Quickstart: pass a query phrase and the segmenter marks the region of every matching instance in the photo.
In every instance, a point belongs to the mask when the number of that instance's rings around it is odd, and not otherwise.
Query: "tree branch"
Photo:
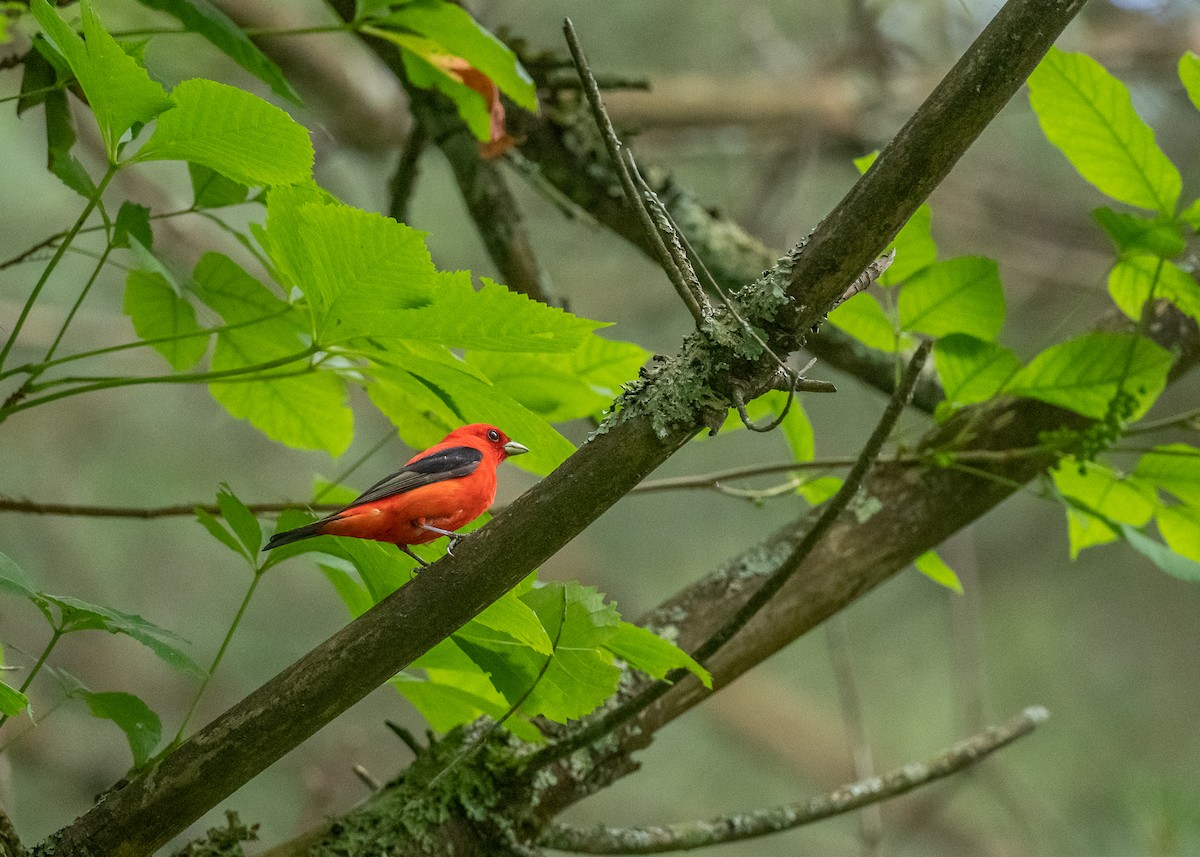
[[[875,804],[952,775],[983,760],[996,751],[1029,734],[1049,716],[1045,708],[1034,706],[1026,709],[1005,723],[991,727],[952,746],[925,762],[914,762],[879,776],[870,777],[803,802],[683,824],[642,828],[617,828],[601,825],[589,828],[580,828],[560,823],[549,824],[539,841],[541,845],[558,850],[594,854],[660,854],[744,840],[788,830]]]

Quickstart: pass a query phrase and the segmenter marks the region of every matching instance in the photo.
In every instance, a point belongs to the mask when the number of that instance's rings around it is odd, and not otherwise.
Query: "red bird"
[[[264,550],[324,534],[345,536],[393,543],[423,566],[426,562],[409,550],[408,546],[430,542],[442,536],[449,536],[451,549],[460,537],[454,531],[480,516],[493,502],[497,486],[496,468],[508,457],[529,452],[528,447],[509,439],[499,428],[485,424],[471,424],[454,430],[439,443],[410,459],[403,468],[372,486],[347,507],[319,521],[273,535]]]

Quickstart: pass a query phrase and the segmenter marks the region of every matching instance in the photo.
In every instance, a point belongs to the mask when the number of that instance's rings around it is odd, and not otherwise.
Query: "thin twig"
[[[879,423],[859,455],[838,492],[823,506],[821,515],[792,552],[729,620],[691,655],[702,665],[741,630],[784,586],[853,499],[905,407],[932,347],[932,340],[924,340],[915,352]],[[647,685],[638,693],[607,713],[565,738],[534,753],[527,762],[530,770],[550,764],[609,734],[644,710],[665,694],[675,682],[683,680],[689,673],[684,669],[676,669],[662,679]]]
[[[676,825],[630,829],[607,827],[578,828],[559,823],[552,824],[541,834],[540,845],[558,850],[597,854],[659,854],[743,840],[792,829],[880,802],[952,775],[984,759],[996,751],[1029,734],[1050,715],[1042,706],[1031,706],[1003,724],[993,726],[954,745],[927,761],[910,763],[880,776],[867,778],[805,801],[763,810]]]
[[[596,80],[591,71],[570,18],[564,20],[564,33],[577,71],[583,84],[583,89],[608,152],[620,179],[626,196],[638,219],[649,242],[653,248],[660,264],[698,326],[705,323],[709,308],[704,293],[693,293],[662,239],[621,155],[621,145],[605,109]]]
[[[408,223],[412,198],[418,175],[418,165],[429,141],[423,125],[419,122],[415,122],[406,140],[390,185],[389,215],[399,222]]]

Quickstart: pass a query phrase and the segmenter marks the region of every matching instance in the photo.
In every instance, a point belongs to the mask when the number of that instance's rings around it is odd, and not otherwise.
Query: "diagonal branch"
[[[910,763],[887,773],[845,785],[827,794],[792,804],[688,823],[642,828],[616,828],[603,825],[581,828],[559,823],[548,825],[538,844],[558,850],[592,854],[659,854],[746,840],[792,829],[875,804],[952,775],[981,761],[1000,749],[1029,734],[1050,716],[1045,708],[1033,705],[1004,723],[990,727],[953,745],[927,761]]]

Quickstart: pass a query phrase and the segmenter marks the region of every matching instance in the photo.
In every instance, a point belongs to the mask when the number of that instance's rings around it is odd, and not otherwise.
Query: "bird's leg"
[[[449,555],[453,555],[453,549],[463,537],[463,536],[454,532],[422,522],[417,525],[419,528],[445,536],[450,540],[446,550]]]
[[[401,550],[415,560],[418,564],[419,569],[427,568],[430,564],[414,553],[405,545],[397,545]],[[414,573],[418,572],[414,569]]]

